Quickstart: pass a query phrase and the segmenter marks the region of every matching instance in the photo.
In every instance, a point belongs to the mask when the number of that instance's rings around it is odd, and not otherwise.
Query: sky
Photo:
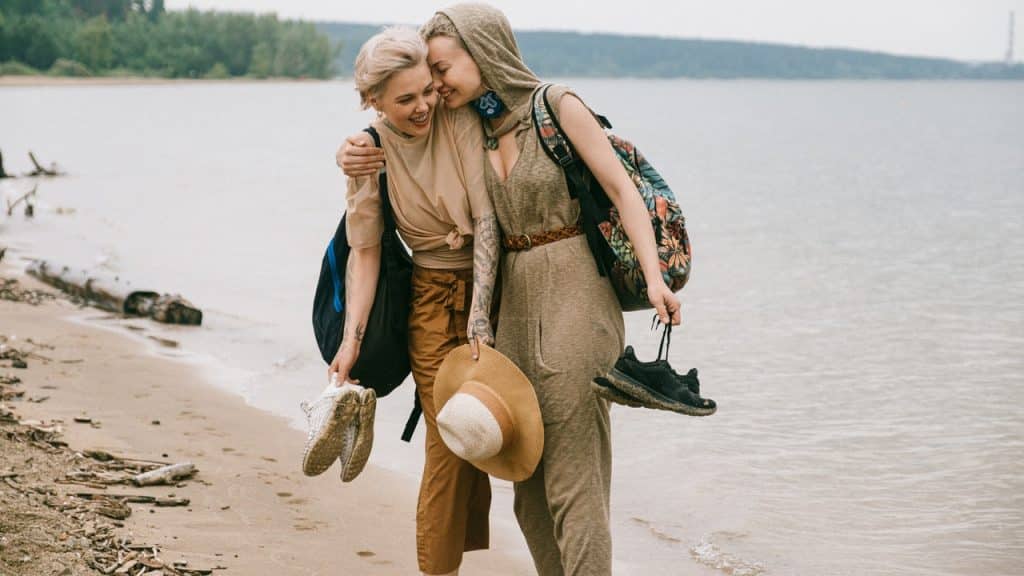
[[[1014,51],[1016,62],[1024,62],[1024,0],[627,0],[623,2],[568,0],[491,0],[491,4],[503,10],[516,30],[567,30],[676,37],[770,42],[821,47],[836,47],[965,60],[1003,60],[1008,46],[1009,12],[1016,12],[1018,24]],[[453,3],[407,0],[165,0],[168,9],[194,8],[252,12],[275,12],[281,17],[371,23],[422,23],[439,8]]]

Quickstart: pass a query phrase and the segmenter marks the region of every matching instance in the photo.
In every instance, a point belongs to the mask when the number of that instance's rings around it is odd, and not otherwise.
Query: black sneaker
[[[696,368],[692,368],[685,375],[681,375],[673,370],[666,359],[660,359],[646,362],[642,362],[637,359],[634,351],[631,346],[627,346],[622,357],[627,358],[634,362],[647,366],[667,366],[674,376],[678,380],[687,387],[690,392],[698,396],[700,395],[700,383],[698,377],[698,372]]]
[[[661,409],[694,416],[705,416],[713,414],[717,409],[714,400],[702,398],[691,390],[691,385],[699,386],[695,368],[683,376],[677,375],[665,359],[652,362],[640,362],[636,357],[632,347],[627,347],[607,376],[595,379],[596,384],[614,389],[646,407]]]

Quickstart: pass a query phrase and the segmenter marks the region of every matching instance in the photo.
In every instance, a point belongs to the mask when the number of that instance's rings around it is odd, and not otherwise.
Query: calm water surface
[[[692,281],[684,291],[684,329],[676,331],[671,356],[676,368],[699,367],[704,391],[720,403],[718,415],[702,419],[615,407],[613,511],[617,573],[763,575],[1016,575],[1024,573],[1024,427],[1024,83],[804,83],[587,80],[572,83],[591,106],[609,116],[619,133],[633,139],[674,187],[687,215],[696,258]],[[28,171],[27,151],[60,163],[72,176],[40,183],[37,219],[0,219],[0,240],[23,254],[80,266],[100,266],[162,291],[179,291],[207,310],[204,328],[149,327],[152,333],[182,341],[183,354],[208,366],[217,383],[300,425],[298,402],[320,391],[324,372],[309,329],[310,300],[322,252],[344,206],[344,184],[332,157],[340,139],[367,124],[350,82],[299,84],[202,84],[120,87],[0,88],[0,144],[8,171]],[[422,463],[422,429],[410,447],[396,439],[411,403],[411,385],[380,402],[374,463],[416,475]],[[652,358],[658,346],[646,313],[627,315],[628,341]],[[509,484],[497,483],[493,517],[499,528],[513,530]],[[0,183],[0,195],[15,196],[29,181]]]

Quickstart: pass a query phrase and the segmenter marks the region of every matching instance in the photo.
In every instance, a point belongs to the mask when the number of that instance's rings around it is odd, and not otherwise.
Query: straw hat
[[[488,474],[505,480],[520,481],[531,477],[543,452],[543,426],[538,401],[531,383],[511,360],[488,346],[480,346],[479,360],[472,360],[469,344],[451,350],[439,368],[434,382],[434,401],[441,438],[452,452]]]

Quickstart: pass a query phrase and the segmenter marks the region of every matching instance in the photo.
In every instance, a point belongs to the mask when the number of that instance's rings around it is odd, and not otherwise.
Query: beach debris
[[[55,163],[51,163],[50,168],[45,168],[40,165],[33,152],[29,151],[28,155],[34,166],[34,170],[26,175],[30,177],[43,176],[52,177],[65,175],[65,173],[60,171]]]
[[[9,217],[13,215],[13,209],[23,202],[26,204],[25,213],[25,217],[32,217],[34,214],[34,208],[32,207],[31,200],[36,196],[38,185],[36,185],[28,192],[27,192],[12,202],[11,200],[7,199],[7,216]]]
[[[164,484],[174,484],[177,480],[190,477],[197,471],[191,461],[167,466],[141,474],[132,477],[131,482],[137,486],[146,486]]]
[[[30,356],[19,349],[4,345],[0,349],[0,361],[10,361],[10,367],[18,369],[26,369],[28,366],[26,359]]]
[[[60,565],[52,574],[77,574],[89,569],[101,574],[117,574],[133,576],[205,576],[226,568],[220,565],[209,567],[190,566],[188,562],[163,560],[160,545],[134,541],[121,530],[132,513],[132,504],[159,507],[188,507],[191,500],[171,494],[164,496],[110,492],[111,485],[133,485],[133,479],[149,477],[157,479],[143,482],[175,481],[196,474],[195,466],[189,462],[174,464],[118,455],[99,449],[73,451],[59,436],[63,428],[56,422],[22,419],[0,402],[0,492],[0,515],[3,532],[0,537],[0,571],[9,567],[19,574],[19,567],[45,561]],[[0,398],[9,398],[21,382],[17,376],[3,375],[0,379]],[[0,335],[0,349],[10,352],[14,337]],[[49,345],[25,339],[22,344],[43,349]],[[68,484],[88,486],[92,491],[61,488]]]
[[[188,506],[191,501],[187,498],[173,498],[170,497],[166,498],[159,498],[155,500],[154,504],[158,507],[175,507]]]
[[[0,390],[0,401],[9,401],[15,399],[19,399],[24,396],[25,392],[22,390],[13,390],[5,388],[2,390]]]
[[[6,173],[4,166],[2,152],[0,152],[0,179],[12,178],[12,176]]]
[[[25,288],[20,285],[17,279],[11,278],[0,278],[0,299],[17,302],[22,302],[34,306],[38,306],[43,302],[49,300],[54,300],[54,295],[48,292]]]
[[[122,280],[117,276],[112,277],[91,274],[87,271],[54,265],[42,260],[35,260],[27,269],[28,274],[73,296],[81,298],[101,309],[124,315],[150,317],[159,322],[173,324],[202,325],[202,312],[180,294],[160,294],[154,291],[134,289],[129,282]]]
[[[25,565],[47,558],[61,558],[64,565],[87,567],[101,574],[184,576],[208,575],[225,567],[218,565],[211,568],[192,566],[185,562],[161,559],[161,546],[152,543],[136,542],[119,531],[132,513],[132,504],[172,507],[189,506],[189,499],[173,496],[159,497],[142,494],[72,491],[65,493],[57,485],[46,483],[47,470],[59,469],[69,462],[76,462],[80,470],[65,473],[70,476],[92,472],[94,478],[124,476],[123,471],[156,468],[154,464],[119,457],[103,450],[71,451],[65,447],[58,452],[11,452],[19,445],[30,445],[38,438],[55,439],[52,432],[41,432],[44,423],[37,421],[20,421],[12,415],[9,421],[0,419],[0,447],[4,452],[4,467],[0,469],[0,486],[11,489],[5,493],[19,495],[16,499],[5,499],[0,491],[0,503],[5,519],[0,550],[0,562],[5,566]],[[0,415],[9,414],[0,404]]]

